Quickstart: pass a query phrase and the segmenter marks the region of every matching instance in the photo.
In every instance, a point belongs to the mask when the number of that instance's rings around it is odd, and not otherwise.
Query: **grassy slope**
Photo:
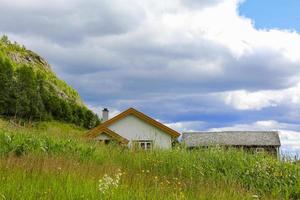
[[[263,155],[255,156],[231,150],[226,152],[216,149],[201,151],[188,151],[179,148],[169,151],[132,152],[117,146],[101,146],[87,142],[83,137],[85,130],[66,124],[55,122],[45,122],[36,124],[32,127],[20,128],[0,119],[0,199],[142,199],[253,199],[253,195],[258,195],[263,199],[300,199],[300,166],[290,163],[281,163]],[[123,171],[117,188],[109,187],[104,194],[98,191],[99,179],[106,174],[115,179],[119,168]]]

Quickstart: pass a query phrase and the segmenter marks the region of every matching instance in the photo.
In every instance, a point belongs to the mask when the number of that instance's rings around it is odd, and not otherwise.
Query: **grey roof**
[[[240,146],[280,146],[280,142],[279,135],[277,131],[226,131],[222,132],[184,132],[182,135],[183,142],[187,147],[208,146],[217,145]]]

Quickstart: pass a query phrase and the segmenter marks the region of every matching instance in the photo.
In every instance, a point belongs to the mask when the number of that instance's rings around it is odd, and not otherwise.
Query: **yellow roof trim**
[[[110,137],[123,144],[128,144],[129,142],[130,141],[125,138],[121,136],[115,132],[105,127],[104,128],[98,131],[97,130],[98,134],[89,135],[88,137],[95,137],[105,133],[106,134],[110,136]]]
[[[140,112],[133,108],[129,108],[129,109],[110,119],[99,125],[88,132],[88,136],[90,137],[94,137],[99,134],[97,134],[98,132],[104,128],[106,128],[110,125],[130,115],[133,115],[142,120],[156,127],[170,135],[171,137],[176,138],[180,136],[180,133],[168,127],[163,124]]]

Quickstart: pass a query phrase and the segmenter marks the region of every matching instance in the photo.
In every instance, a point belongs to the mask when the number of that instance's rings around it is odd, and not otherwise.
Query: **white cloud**
[[[212,87],[219,90],[228,90],[238,87],[254,88],[283,87],[289,86],[299,80],[299,63],[300,37],[297,33],[285,30],[259,30],[255,29],[251,20],[240,16],[238,12],[238,6],[241,1],[233,0],[196,1],[192,0],[169,0],[158,3],[152,0],[135,1],[131,0],[92,1],[88,3],[82,0],[70,1],[55,1],[47,8],[48,3],[31,0],[27,5],[20,1],[14,2],[5,0],[0,9],[0,22],[0,31],[14,34],[22,42],[36,50],[43,53],[63,76],[68,76],[70,82],[74,84],[81,84],[80,88],[89,88],[82,84],[87,84],[91,87],[101,85],[101,81],[109,83],[120,75],[122,79],[118,79],[125,86],[129,79],[137,82],[140,77],[147,79],[153,79],[153,75],[157,78],[156,82],[169,88],[173,85],[180,86],[184,80],[186,87],[204,88]],[[122,90],[130,90],[133,88],[124,88],[115,83],[111,88],[116,93]],[[269,73],[275,80],[271,83],[259,75]],[[88,75],[80,78],[88,80],[77,83],[79,74]],[[103,70],[110,70],[109,74],[103,77]],[[90,81],[95,76],[102,77],[95,81]],[[140,84],[144,88],[148,88],[152,85]],[[169,77],[168,82],[164,83],[166,75]],[[127,77],[127,71],[131,77]],[[75,73],[74,77],[69,75]],[[227,85],[225,89],[221,87]],[[248,78],[253,80],[244,80]]]
[[[260,92],[249,93],[243,90],[241,91],[228,92],[230,93],[225,96],[225,102],[227,105],[231,105],[235,108],[241,110],[247,110],[254,109],[259,110],[264,107],[272,106],[276,106],[276,105],[273,101],[272,103],[272,98],[267,95],[267,94]]]
[[[203,129],[207,124],[206,122],[200,121],[184,121],[180,122],[168,123],[164,124],[175,130],[181,133],[184,132],[195,131]]]
[[[266,90],[260,91],[250,92],[243,90],[233,91],[229,92],[225,92],[224,96],[224,100],[226,104],[232,106],[237,109],[242,110],[259,110],[266,107],[274,107],[282,105],[291,106],[300,106],[300,82],[296,86],[285,89],[279,90]]]

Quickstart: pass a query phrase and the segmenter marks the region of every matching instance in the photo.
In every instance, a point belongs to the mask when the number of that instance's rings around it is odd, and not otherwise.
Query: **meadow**
[[[250,154],[246,152],[230,149],[226,151],[219,147],[199,150],[187,150],[179,145],[172,150],[133,151],[115,144],[107,145],[102,145],[89,141],[84,137],[86,130],[73,125],[56,122],[42,122],[23,127],[11,123],[5,120],[0,120],[0,199],[300,199],[300,165],[290,161],[279,161],[265,154]]]

